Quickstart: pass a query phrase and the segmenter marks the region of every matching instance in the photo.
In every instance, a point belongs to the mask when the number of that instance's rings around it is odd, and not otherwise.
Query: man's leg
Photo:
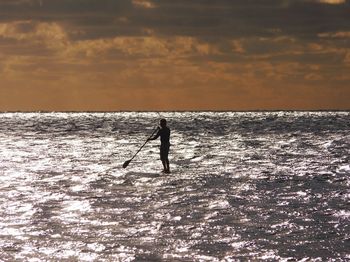
[[[161,147],[160,154],[161,159],[164,169],[163,171],[166,173],[170,173],[170,169],[168,157],[169,149],[169,147]]]
[[[163,171],[166,172],[167,169],[166,162],[165,160],[162,160],[163,167]]]
[[[168,146],[165,150],[164,154],[165,164],[166,169],[165,170],[166,173],[170,173],[170,168],[168,156],[169,152],[169,148]]]
[[[165,162],[166,162],[166,172],[169,173],[170,173],[170,167],[168,157]]]

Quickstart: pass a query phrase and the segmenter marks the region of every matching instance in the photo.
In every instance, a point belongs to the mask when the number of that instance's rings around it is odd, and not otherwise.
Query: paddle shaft
[[[155,133],[159,128],[157,127],[152,133],[150,136],[145,142],[139,149],[131,159],[125,162],[128,162],[128,164],[131,162],[142,149],[148,142],[149,140]]]

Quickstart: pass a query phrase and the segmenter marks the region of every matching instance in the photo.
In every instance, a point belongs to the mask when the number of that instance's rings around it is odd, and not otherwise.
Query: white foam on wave
[[[86,191],[89,187],[89,186],[85,184],[86,185],[82,184],[80,184],[78,185],[73,186],[70,188],[73,192],[77,192]]]
[[[348,210],[342,210],[340,211],[339,211],[335,213],[334,212],[334,216],[339,217],[337,218],[350,219],[350,211]]]
[[[88,200],[67,200],[63,202],[63,210],[67,212],[77,212],[81,213],[89,211],[91,208],[91,206]]]
[[[231,207],[231,206],[227,200],[225,199],[216,199],[218,200],[214,200],[210,202],[208,207],[210,208],[208,209],[226,209]]]
[[[344,166],[339,166],[337,169],[337,173],[349,173],[350,171],[350,165],[342,165]]]
[[[115,143],[120,144],[124,144],[129,145],[130,144],[130,140],[126,139],[119,139],[121,140],[116,140]]]
[[[10,226],[5,226],[7,227],[0,228],[0,235],[3,236],[10,236],[19,237],[24,235],[24,232],[22,228],[17,228]]]

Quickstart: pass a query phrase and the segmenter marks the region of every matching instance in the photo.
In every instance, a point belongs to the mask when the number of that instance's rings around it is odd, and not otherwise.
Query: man
[[[160,158],[162,162],[164,168],[163,171],[165,173],[170,173],[170,170],[168,157],[170,145],[170,130],[167,126],[167,122],[166,119],[161,119],[160,122],[160,128],[157,133],[154,137],[149,138],[149,140],[156,140],[159,136],[161,141],[160,150]]]

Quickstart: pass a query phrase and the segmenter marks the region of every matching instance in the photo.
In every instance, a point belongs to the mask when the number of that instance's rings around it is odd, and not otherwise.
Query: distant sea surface
[[[319,261],[324,260],[350,260],[350,112],[126,112],[114,113],[0,113],[0,261],[178,261],[289,260]],[[150,141],[125,170],[121,165],[133,156],[157,125],[160,118],[166,118],[171,131],[170,174],[161,174],[162,167],[159,157],[159,141]]]

